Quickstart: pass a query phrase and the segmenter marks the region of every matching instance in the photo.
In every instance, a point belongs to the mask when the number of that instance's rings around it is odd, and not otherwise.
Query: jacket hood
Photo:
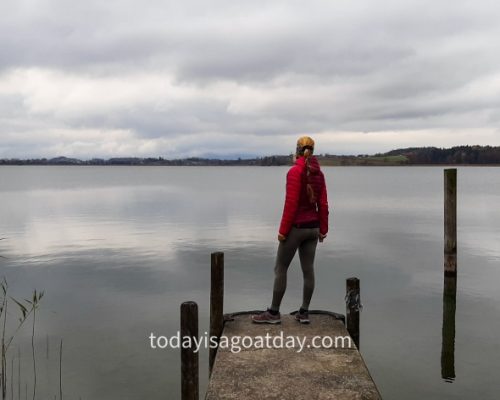
[[[312,155],[309,159],[310,174],[314,175],[318,174],[320,171],[320,165],[316,157]],[[306,157],[302,156],[298,158],[297,159],[295,163],[298,165],[305,166],[305,158]]]

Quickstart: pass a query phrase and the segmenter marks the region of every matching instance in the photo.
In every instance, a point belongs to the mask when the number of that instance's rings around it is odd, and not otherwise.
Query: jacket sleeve
[[[299,199],[301,187],[301,178],[300,171],[297,167],[292,167],[289,171],[287,175],[286,190],[286,195],[283,213],[280,226],[279,233],[285,236],[288,235],[292,227],[297,211],[299,203]]]
[[[326,235],[328,231],[329,205],[328,207],[327,190],[324,175],[322,175],[322,182],[321,189],[317,205],[318,205],[318,209],[320,224],[320,234]]]

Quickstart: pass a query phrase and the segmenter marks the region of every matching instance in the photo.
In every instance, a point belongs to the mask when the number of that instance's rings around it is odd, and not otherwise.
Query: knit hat
[[[314,145],[315,145],[314,141],[311,137],[305,136],[299,138],[297,142],[296,153],[299,155],[303,154],[303,153],[305,149],[310,149],[312,154],[314,149]]]

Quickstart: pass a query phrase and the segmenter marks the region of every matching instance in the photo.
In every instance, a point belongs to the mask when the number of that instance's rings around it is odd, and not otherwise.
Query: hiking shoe
[[[267,310],[260,314],[252,316],[252,321],[255,323],[281,324],[280,314],[279,312],[275,315],[274,315]]]
[[[308,324],[310,323],[308,311],[298,311],[295,315],[295,319],[302,324]]]

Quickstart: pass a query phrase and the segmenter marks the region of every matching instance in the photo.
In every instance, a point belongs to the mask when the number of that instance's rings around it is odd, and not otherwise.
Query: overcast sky
[[[82,158],[128,156],[161,156],[165,157],[287,154],[293,151],[297,137],[309,133],[317,142],[317,153],[348,154],[372,153],[402,147],[432,145],[442,147],[463,144],[500,145],[500,2],[496,0],[381,0],[265,1],[123,0],[1,0],[0,11],[0,158],[69,156]]]

